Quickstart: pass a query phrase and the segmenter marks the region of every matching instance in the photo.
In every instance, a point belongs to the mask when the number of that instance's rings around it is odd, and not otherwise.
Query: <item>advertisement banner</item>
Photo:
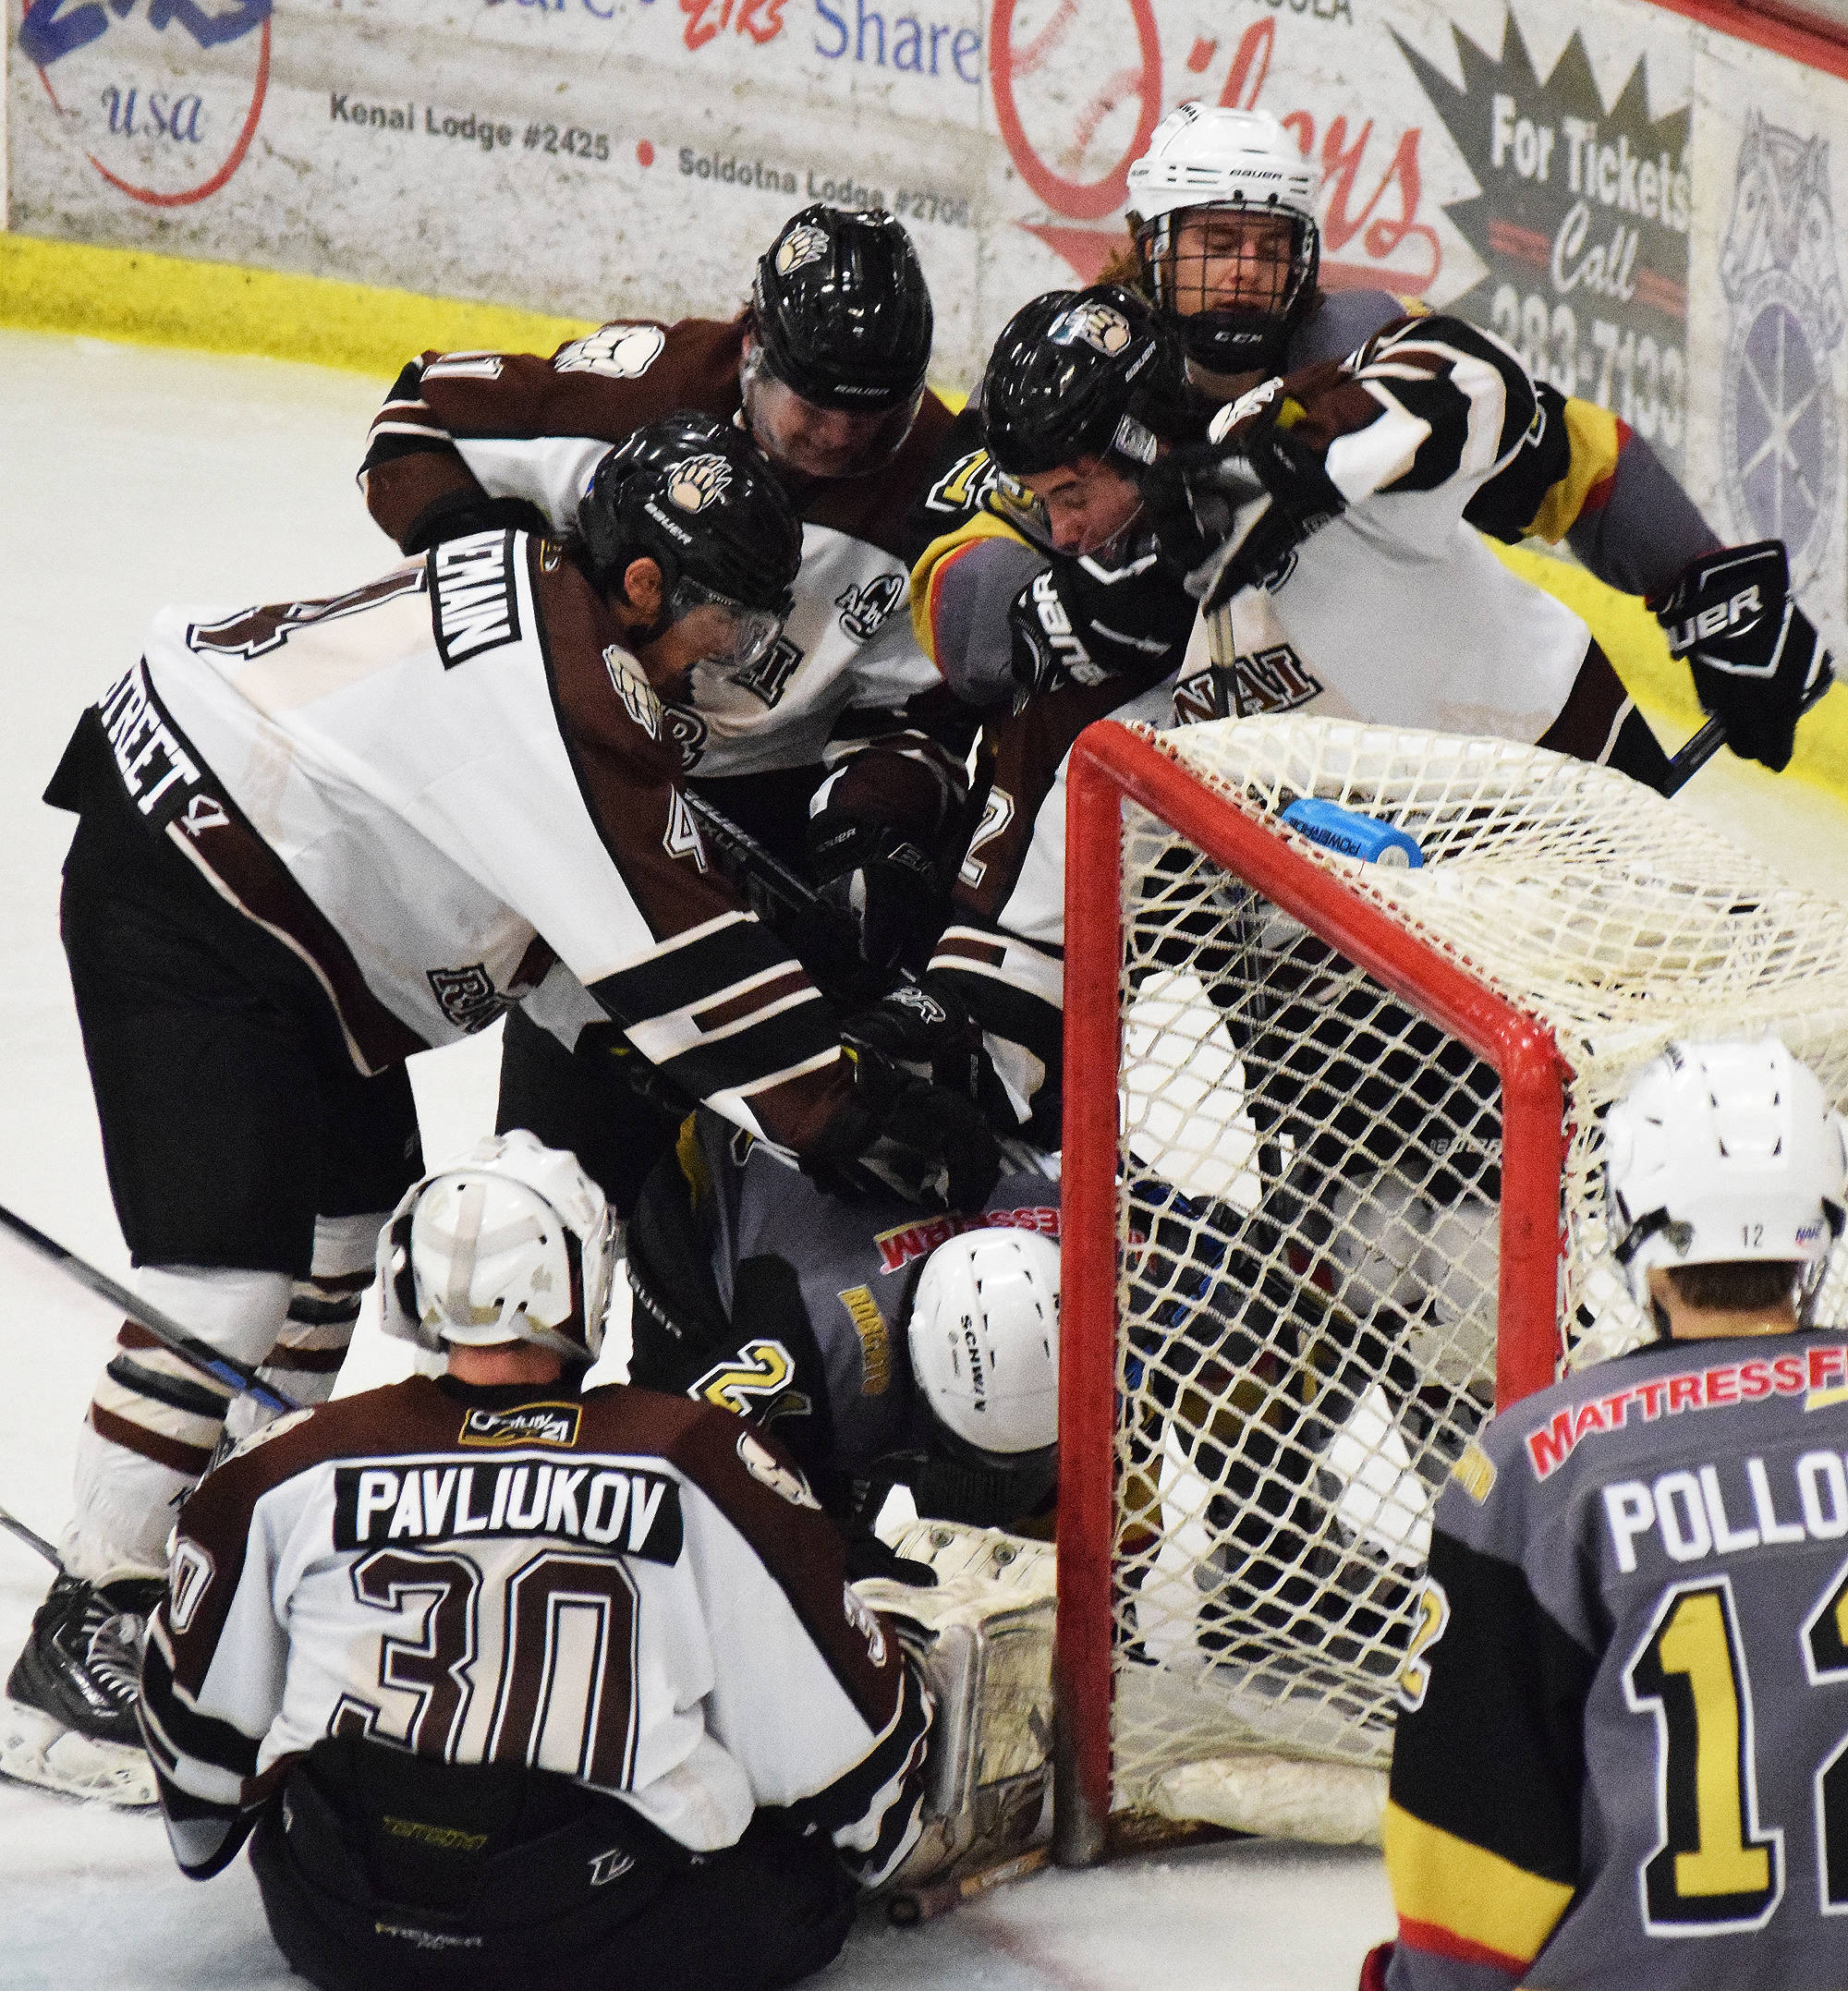
[[[1841,636],[1843,314],[1834,133],[1848,131],[1848,84],[1636,0],[1508,6],[1494,0],[10,0],[10,225],[26,232],[322,274],[589,318],[731,314],[745,298],[752,260],[788,212],[811,200],[892,208],[911,228],[938,302],[937,377],[967,387],[1008,314],[1043,288],[1093,280],[1124,249],[1126,172],[1165,109],[1188,97],[1272,111],[1321,171],[1324,285],[1376,286],[1460,311],[1497,332],[1560,389],[1603,403],[1650,441],[1729,534],[1782,533]]]

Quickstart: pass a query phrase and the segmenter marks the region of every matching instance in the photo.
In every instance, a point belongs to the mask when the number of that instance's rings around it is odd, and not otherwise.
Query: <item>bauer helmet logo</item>
[[[689,458],[673,468],[667,492],[668,499],[681,511],[696,514],[721,498],[728,488],[732,478],[732,468],[723,456],[716,454],[705,454]]]
[[[813,224],[804,224],[791,230],[776,249],[773,261],[777,273],[786,276],[794,272],[823,259],[828,252],[829,238],[825,230]]]
[[[1067,313],[1054,335],[1056,343],[1069,344],[1076,340],[1088,345],[1107,358],[1115,358],[1126,349],[1133,336],[1128,320],[1112,307],[1093,301]]]

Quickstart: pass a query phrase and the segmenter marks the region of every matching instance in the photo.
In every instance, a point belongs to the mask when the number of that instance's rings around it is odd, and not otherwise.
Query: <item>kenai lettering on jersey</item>
[[[502,529],[472,533],[437,545],[429,555],[434,642],[446,670],[486,651],[518,641],[521,635],[514,563],[515,536]]]
[[[1757,1356],[1654,1377],[1563,1408],[1527,1433],[1525,1444],[1536,1479],[1545,1481],[1587,1439],[1622,1432],[1634,1411],[1639,1422],[1654,1422],[1670,1415],[1730,1407],[1772,1396],[1814,1396],[1839,1390],[1848,1380],[1848,1344],[1830,1341],[1772,1356]]]
[[[538,1536],[583,1542],[664,1564],[675,1563],[682,1550],[683,1526],[677,1482],[660,1474],[593,1460],[584,1463],[510,1459],[497,1464],[444,1463],[349,1465],[336,1467],[333,1545],[341,1551],[397,1542],[453,1541],[470,1536],[499,1538]]]
[[[1238,654],[1234,661],[1237,716],[1246,717],[1294,710],[1309,703],[1326,689],[1290,645],[1281,643],[1251,654]]]
[[[1035,1232],[1055,1239],[1060,1236],[1058,1206],[1040,1206],[977,1213],[946,1215],[895,1228],[877,1235],[874,1241],[881,1255],[883,1274],[895,1273],[952,1238],[981,1228],[1017,1228]]]

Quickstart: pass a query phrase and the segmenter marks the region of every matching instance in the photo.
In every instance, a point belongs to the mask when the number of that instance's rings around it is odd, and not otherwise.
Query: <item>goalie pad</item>
[[[1055,1554],[1052,1545],[948,1522],[919,1519],[887,1536],[888,1544],[899,1557],[930,1564],[938,1576],[934,1587],[918,1589],[877,1577],[853,1585],[865,1601],[895,1623],[899,1637],[918,1653],[937,1707],[930,1740],[923,1836],[888,1887],[913,1889],[963,1863],[988,1863],[1024,1844],[1039,1824],[1048,1780],[1052,1722],[1052,1657],[1056,1584]]]

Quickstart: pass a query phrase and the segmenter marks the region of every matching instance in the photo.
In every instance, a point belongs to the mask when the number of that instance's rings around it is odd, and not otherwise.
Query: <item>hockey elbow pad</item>
[[[1688,662],[1701,708],[1723,724],[1728,744],[1735,753],[1781,772],[1792,758],[1797,718],[1832,682],[1832,660],[1813,625],[1790,594],[1787,553],[1782,540],[1769,540],[1699,556],[1688,565],[1667,597],[1649,604],[1667,634],[1672,655]]]

